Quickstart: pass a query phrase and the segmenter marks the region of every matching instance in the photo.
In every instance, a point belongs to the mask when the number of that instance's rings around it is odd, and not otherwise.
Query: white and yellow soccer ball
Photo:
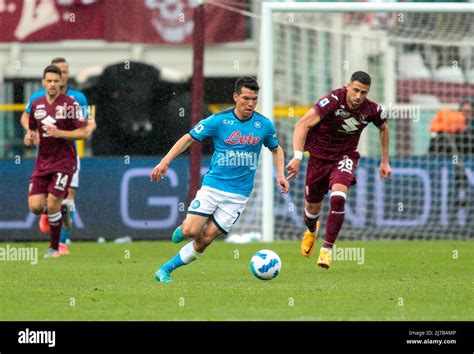
[[[280,258],[276,252],[269,250],[260,250],[253,255],[250,262],[250,267],[253,275],[259,279],[264,280],[270,280],[276,277],[280,273],[282,264]]]

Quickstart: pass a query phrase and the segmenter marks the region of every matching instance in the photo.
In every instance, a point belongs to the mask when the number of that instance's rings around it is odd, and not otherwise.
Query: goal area
[[[295,123],[324,95],[347,84],[352,73],[359,70],[368,72],[373,79],[368,98],[384,106],[390,130],[390,163],[394,173],[390,179],[381,181],[378,173],[381,151],[378,129],[372,124],[364,130],[358,147],[361,157],[356,170],[357,183],[350,190],[347,199],[345,221],[338,239],[467,239],[474,236],[474,117],[470,123],[460,104],[466,100],[474,100],[474,6],[469,3],[328,3],[263,2],[261,8],[259,55],[260,111],[274,121],[281,146],[285,152],[285,165],[293,155],[293,134]],[[276,174],[270,151],[263,149],[256,178],[255,188],[247,207],[230,234],[256,234],[264,241],[300,239],[306,229],[303,219],[305,180],[308,152],[303,159],[299,177],[291,181],[289,195],[282,195],[276,188]],[[322,211],[320,237],[324,237],[328,208],[328,195]]]

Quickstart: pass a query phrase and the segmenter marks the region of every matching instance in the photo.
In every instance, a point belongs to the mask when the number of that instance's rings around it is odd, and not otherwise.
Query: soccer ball
[[[254,254],[250,262],[250,267],[253,275],[259,279],[264,280],[270,280],[276,277],[280,273],[281,269],[281,262],[280,258],[274,251],[268,250],[260,250]]]

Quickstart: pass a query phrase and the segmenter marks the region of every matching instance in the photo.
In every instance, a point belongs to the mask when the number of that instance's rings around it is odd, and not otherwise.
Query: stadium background
[[[193,1],[122,1],[119,9],[114,1],[60,1],[0,0],[0,20],[2,27],[0,38],[0,162],[2,207],[0,211],[0,240],[44,240],[37,230],[36,218],[27,211],[27,186],[33,167],[34,150],[22,146],[23,132],[19,122],[25,102],[40,85],[40,73],[53,57],[64,56],[70,63],[71,86],[82,90],[96,109],[97,130],[92,139],[78,146],[82,159],[81,186],[76,198],[77,214],[73,240],[105,238],[112,239],[128,235],[135,239],[166,239],[184,217],[187,206],[189,182],[189,162],[187,156],[181,157],[171,166],[169,179],[160,184],[148,183],[148,173],[175,141],[189,129],[191,117],[191,79],[193,67],[192,36]],[[371,129],[361,141],[362,158],[358,168],[359,183],[351,193],[358,198],[349,198],[349,210],[341,238],[473,238],[472,199],[460,209],[449,203],[450,193],[454,193],[451,181],[455,169],[450,156],[433,158],[428,155],[430,121],[441,108],[456,109],[460,98],[474,96],[474,53],[471,46],[467,54],[449,49],[446,56],[432,68],[432,76],[411,81],[406,79],[406,67],[397,67],[396,101],[410,103],[410,95],[435,97],[437,102],[423,102],[419,121],[412,124],[403,120],[391,121],[391,163],[405,179],[394,177],[385,191],[375,176],[379,152],[376,133]],[[206,5],[206,44],[204,62],[204,106],[206,115],[231,104],[233,83],[238,76],[259,74],[259,27],[260,1],[209,1]],[[333,63],[315,53],[317,75],[311,78],[315,83],[314,89],[303,92],[295,90],[288,96],[297,111],[305,111],[309,103],[334,88],[330,70]],[[287,225],[276,229],[276,239],[293,239],[305,229],[299,216],[302,198],[292,195],[290,200],[275,197],[275,217]],[[435,75],[436,69],[455,60],[461,61],[462,82],[456,75],[440,78]],[[246,232],[263,221],[257,212],[242,220],[237,232]],[[275,108],[276,125],[287,131],[288,105]],[[384,84],[383,66],[375,61],[371,64],[376,88]],[[471,156],[462,156],[461,160],[472,185],[474,166]],[[400,199],[394,197],[408,185],[403,214],[398,213]],[[203,147],[202,174],[208,165],[211,147],[207,143]],[[457,18],[467,26],[461,31],[472,40],[472,20]],[[291,152],[291,134],[279,136],[287,153]],[[376,100],[384,97],[374,89],[370,96]],[[248,211],[258,211],[260,204],[256,201]],[[293,202],[299,206],[288,213],[287,206]],[[319,44],[323,52],[331,45]],[[294,96],[303,97],[303,105]],[[281,59],[280,64],[294,65]]]

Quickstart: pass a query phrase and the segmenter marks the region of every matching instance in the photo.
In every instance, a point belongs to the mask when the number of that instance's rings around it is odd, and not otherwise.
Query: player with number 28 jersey
[[[355,172],[360,155],[357,149],[361,133],[369,123],[373,123],[380,131],[380,137],[382,148],[382,156],[379,172],[381,178],[388,178],[392,172],[388,162],[389,130],[382,108],[367,98],[370,89],[371,79],[367,73],[359,71],[353,74],[347,86],[332,91],[320,99],[296,124],[293,143],[294,151],[294,156],[287,166],[289,173],[289,179],[297,176],[303,155],[303,149],[310,152],[306,175],[304,219],[307,229],[301,244],[302,255],[308,257],[312,254],[319,229],[319,219],[324,197],[330,189],[330,212],[327,220],[325,240],[317,262],[318,266],[328,269],[331,265],[331,252],[344,220],[346,196],[352,184],[356,183]]]

